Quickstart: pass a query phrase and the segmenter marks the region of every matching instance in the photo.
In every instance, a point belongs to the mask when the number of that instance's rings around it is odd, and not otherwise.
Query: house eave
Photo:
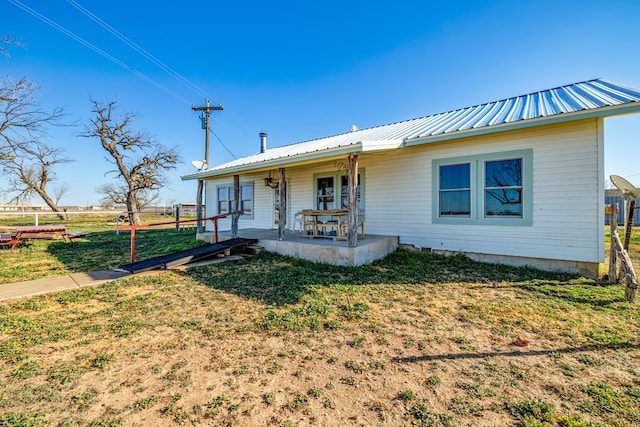
[[[541,126],[572,121],[594,118],[620,115],[636,113],[640,112],[640,103],[630,103],[632,104],[617,105],[591,110],[586,110],[570,113],[566,113],[532,119],[523,120],[515,122],[469,129],[433,135],[419,136],[405,140],[403,146],[407,147],[456,139],[488,134]]]
[[[363,152],[363,143],[360,142],[350,145],[327,150],[317,151],[262,161],[249,163],[221,169],[209,170],[193,174],[185,175],[180,178],[184,181],[196,180],[219,177],[237,173],[268,169],[276,167],[281,167],[293,164],[304,163],[318,159],[322,159],[359,152]]]
[[[246,163],[232,165],[181,176],[182,181],[205,179],[226,176],[245,172],[265,170],[273,168],[310,163],[346,154],[362,152],[389,150],[456,139],[529,128],[587,119],[636,113],[640,112],[640,102],[631,102],[606,107],[582,110],[569,113],[563,113],[495,125],[487,125],[475,128],[457,130],[441,133],[411,137],[404,140],[398,139],[363,140],[328,149],[322,149],[263,160],[254,160],[248,159]]]

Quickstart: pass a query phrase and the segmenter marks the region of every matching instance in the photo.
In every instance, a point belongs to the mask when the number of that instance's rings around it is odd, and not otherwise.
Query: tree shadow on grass
[[[118,233],[111,230],[109,231],[92,232],[83,238],[75,239],[72,243],[61,241],[50,242],[46,250],[49,254],[64,264],[69,271],[76,272],[87,272],[115,268],[131,262],[131,235],[129,231],[122,231]],[[142,260],[194,247],[201,246],[205,242],[197,241],[193,233],[177,232],[166,229],[156,229],[154,230],[138,230],[136,234],[135,255],[136,260]]]
[[[557,284],[541,283],[525,283],[515,284],[514,287],[533,293],[539,294],[549,298],[559,300],[573,304],[589,306],[595,308],[610,308],[626,302],[624,296],[624,287],[618,284],[592,281],[588,283],[578,284],[574,286],[558,286]],[[594,292],[594,288],[599,288],[597,292]]]
[[[47,247],[47,252],[65,265],[67,269],[73,272],[83,272],[101,270],[116,267],[126,262],[129,256],[130,239],[128,233],[116,235],[114,231],[103,231],[101,232],[92,232],[82,238],[76,239],[72,242],[59,241],[51,242]]]
[[[397,363],[415,363],[425,361],[468,359],[484,359],[492,357],[527,357],[544,355],[574,353],[608,350],[636,350],[640,349],[640,344],[635,344],[627,342],[617,343],[597,344],[542,350],[530,350],[526,351],[518,350],[503,352],[454,353],[433,355],[428,355],[401,357],[392,358],[392,362]]]
[[[275,306],[283,306],[298,303],[303,297],[319,287],[332,286],[357,286],[365,284],[398,284],[409,285],[413,284],[464,283],[491,283],[497,281],[511,281],[536,280],[559,283],[568,283],[578,276],[545,272],[530,268],[518,268],[475,262],[464,256],[444,256],[435,254],[399,250],[372,264],[356,267],[346,267],[315,263],[265,252],[249,261],[236,263],[225,263],[188,269],[186,275],[208,286]]]

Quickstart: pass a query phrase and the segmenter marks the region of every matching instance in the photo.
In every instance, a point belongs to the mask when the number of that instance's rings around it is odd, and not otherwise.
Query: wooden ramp
[[[233,238],[224,241],[183,251],[173,253],[144,260],[120,266],[119,268],[134,274],[155,269],[165,269],[189,263],[223,253],[233,248],[249,245],[257,243],[258,239]]]

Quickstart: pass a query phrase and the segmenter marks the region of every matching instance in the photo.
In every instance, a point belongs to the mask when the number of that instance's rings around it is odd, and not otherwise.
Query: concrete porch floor
[[[306,238],[298,231],[287,230],[285,234],[285,240],[277,241],[277,230],[255,229],[240,229],[237,237],[259,239],[259,245],[264,247],[267,251],[315,262],[345,266],[357,266],[371,263],[388,255],[396,250],[398,246],[398,237],[390,236],[366,235],[364,239],[358,239],[357,247],[353,248],[347,247],[347,242],[343,240],[334,240],[330,238]],[[201,240],[213,243],[213,233],[206,232],[196,236]],[[231,238],[231,231],[219,231],[219,240]]]

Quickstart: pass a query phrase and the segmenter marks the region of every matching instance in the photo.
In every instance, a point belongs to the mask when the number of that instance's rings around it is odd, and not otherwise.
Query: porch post
[[[197,220],[196,227],[196,232],[199,234],[203,232],[203,227],[202,220],[203,216],[202,209],[203,194],[204,182],[201,178],[197,182],[196,206],[196,216]]]
[[[348,157],[347,171],[348,175],[348,238],[347,247],[357,247],[358,208],[357,199],[358,153],[351,153]]]
[[[240,188],[239,179],[239,175],[233,175],[233,200],[231,209],[232,213],[231,232],[233,238],[238,237],[238,223],[240,214],[239,210]]]
[[[279,168],[279,175],[278,190],[279,194],[278,219],[278,240],[284,240],[285,229],[286,223],[287,214],[286,209],[286,191],[285,168]]]

